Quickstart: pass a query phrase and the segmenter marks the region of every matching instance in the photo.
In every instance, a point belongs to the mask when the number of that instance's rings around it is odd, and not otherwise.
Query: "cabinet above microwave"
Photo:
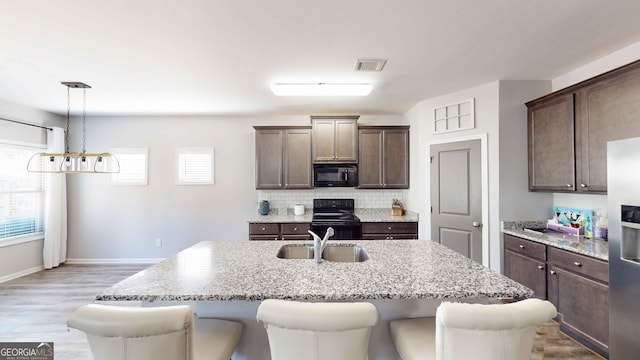
[[[311,116],[313,134],[312,149],[314,163],[357,163],[358,159],[358,130],[357,121],[360,116]]]

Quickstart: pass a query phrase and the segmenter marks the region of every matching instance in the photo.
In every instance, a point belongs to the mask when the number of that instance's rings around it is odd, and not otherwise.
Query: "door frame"
[[[432,140],[428,142],[428,150],[429,168],[430,170],[431,146],[434,145],[459,142],[473,140],[480,140],[481,176],[482,223],[482,264],[489,268],[489,253],[490,255],[489,232],[490,228],[489,221],[489,184],[488,177],[489,173],[488,164],[488,133],[482,133],[480,134],[471,135],[442,139]],[[429,195],[429,203],[431,206],[431,181],[429,180],[429,188],[426,190]],[[431,232],[431,220],[430,223],[429,235]],[[429,179],[432,178],[430,173]]]

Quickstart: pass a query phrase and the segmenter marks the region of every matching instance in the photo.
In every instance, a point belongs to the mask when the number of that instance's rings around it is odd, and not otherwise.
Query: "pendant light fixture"
[[[109,153],[86,153],[86,89],[92,87],[81,82],[62,82],[63,85],[67,86],[67,126],[65,134],[65,153],[39,153],[32,156],[27,165],[27,171],[31,172],[46,173],[120,173],[120,166],[116,157]],[[70,92],[72,88],[75,89],[82,89],[83,93],[83,110],[82,117],[83,123],[82,152],[78,153],[70,153]]]

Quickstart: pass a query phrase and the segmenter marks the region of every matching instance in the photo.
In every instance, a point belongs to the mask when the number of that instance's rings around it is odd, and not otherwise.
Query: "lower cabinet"
[[[370,223],[362,223],[362,239],[367,240],[383,240],[406,239],[418,239],[418,222],[372,222]]]
[[[311,228],[310,223],[249,223],[249,240],[310,240],[311,236],[308,232]]]
[[[546,249],[546,245],[533,242],[504,234],[504,274],[508,277],[528,287],[534,291],[534,297],[542,299],[547,299],[546,270],[545,272]]]
[[[558,311],[558,320],[561,330],[588,347],[608,358],[608,262],[509,235],[504,233],[504,275],[532,289],[536,298],[546,299],[555,305]]]
[[[608,354],[609,323],[608,288],[608,266],[607,262],[558,249],[549,247],[548,251],[549,263],[548,279],[547,284],[548,298],[557,308],[562,330],[577,338],[594,350],[603,355]]]

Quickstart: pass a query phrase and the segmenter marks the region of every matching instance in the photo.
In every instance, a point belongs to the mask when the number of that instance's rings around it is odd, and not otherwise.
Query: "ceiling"
[[[503,0],[262,0],[229,1],[215,0],[55,0],[2,1],[0,9],[0,99],[58,113],[66,112],[66,90],[60,81],[82,81],[92,86],[87,95],[87,113],[91,115],[143,115],[360,114],[402,114],[421,100],[497,80],[508,79],[551,79],[640,40],[640,0],[565,0],[559,1]],[[375,87],[368,97],[276,97],[268,87],[274,82],[371,82]],[[357,58],[380,58],[388,60],[382,72],[354,72],[354,66]]]

